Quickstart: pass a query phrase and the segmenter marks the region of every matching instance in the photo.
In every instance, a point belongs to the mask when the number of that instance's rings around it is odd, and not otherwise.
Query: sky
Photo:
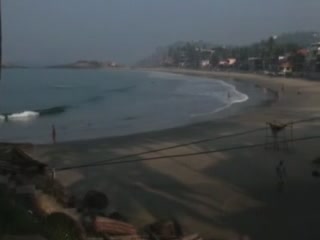
[[[34,64],[42,65],[72,62],[79,59],[96,60],[113,60],[121,63],[130,64],[152,53],[156,47],[168,45],[177,41],[202,40],[220,44],[247,44],[278,33],[304,30],[320,31],[320,0],[314,0],[155,0],[2,0],[4,51],[4,61],[13,63]]]

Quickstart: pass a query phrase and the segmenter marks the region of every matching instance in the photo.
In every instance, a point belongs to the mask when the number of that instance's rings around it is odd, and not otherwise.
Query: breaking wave
[[[44,116],[60,114],[66,111],[68,107],[66,106],[56,106],[58,107],[53,107],[44,109],[34,110],[27,110],[20,112],[11,113],[7,113],[0,115],[0,122],[7,121],[26,121],[33,120],[39,117],[40,116]]]
[[[21,121],[30,120],[38,117],[39,115],[39,113],[38,112],[30,111],[22,111],[24,112],[15,113],[7,115],[7,120],[10,121]]]
[[[70,106],[62,105],[64,106],[59,106],[43,109],[36,110],[36,112],[38,112],[40,116],[50,115],[54,115],[59,114],[66,112],[69,107]]]

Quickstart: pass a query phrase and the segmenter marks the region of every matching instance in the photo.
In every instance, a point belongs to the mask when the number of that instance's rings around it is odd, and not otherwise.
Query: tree
[[[219,61],[219,58],[215,53],[211,55],[210,62],[211,66],[214,67],[218,65]]]
[[[294,71],[300,72],[304,70],[304,66],[306,59],[304,55],[299,53],[295,53],[290,56],[288,60],[292,64],[293,70]]]

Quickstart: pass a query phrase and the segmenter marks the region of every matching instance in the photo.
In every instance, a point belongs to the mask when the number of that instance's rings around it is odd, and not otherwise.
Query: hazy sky
[[[273,34],[298,30],[320,30],[320,0],[2,0],[5,61],[25,63],[41,64],[62,63],[82,59],[114,60],[127,63],[131,63],[151,53],[158,46],[163,46],[179,40],[203,40],[226,44],[249,43]]]

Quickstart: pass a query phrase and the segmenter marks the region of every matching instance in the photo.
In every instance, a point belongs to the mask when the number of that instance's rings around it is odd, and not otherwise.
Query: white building
[[[208,68],[210,65],[210,60],[202,60],[200,64],[202,68]]]

